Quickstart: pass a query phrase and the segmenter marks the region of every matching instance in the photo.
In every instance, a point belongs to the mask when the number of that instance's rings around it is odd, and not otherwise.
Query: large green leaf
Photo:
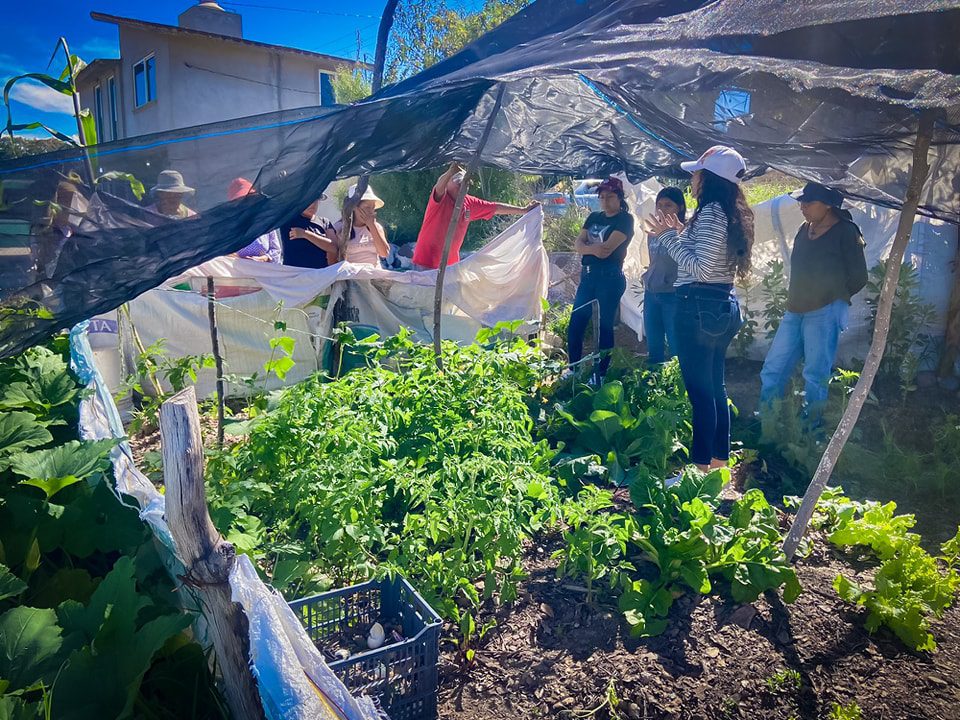
[[[34,687],[41,681],[47,684],[51,682],[60,663],[58,656],[62,643],[61,630],[57,623],[56,613],[52,610],[21,606],[10,610],[0,617],[0,676],[11,684],[7,690],[14,691]]]
[[[595,410],[590,414],[589,419],[596,429],[607,443],[610,443],[621,429],[621,419],[618,414],[607,410]]]
[[[10,458],[10,467],[15,473],[29,478],[20,482],[39,488],[45,492],[48,499],[64,488],[79,481],[95,472],[106,469],[109,465],[109,452],[116,444],[116,440],[71,441],[63,445],[50,449],[18,453]]]
[[[114,181],[126,181],[137,200],[141,200],[145,193],[145,188],[142,182],[130,173],[116,171],[113,171],[102,174],[96,178],[96,183]]]
[[[95,119],[93,115],[89,109],[84,109],[80,111],[79,118],[84,134],[83,139],[85,146],[93,146],[98,143]]]
[[[0,600],[15,596],[19,594],[27,588],[27,584],[15,575],[4,565],[0,563]]]
[[[53,440],[51,433],[37,421],[36,416],[29,412],[17,411],[10,412],[0,412],[0,454],[5,455],[28,448],[39,447]],[[5,465],[0,460],[0,469]]]
[[[137,622],[142,610],[152,603],[137,591],[132,557],[123,556],[94,592],[87,607],[73,601],[64,602],[57,611],[66,635],[64,646],[72,651],[68,663],[58,678],[54,700],[54,716],[63,719],[124,716],[131,710],[141,680],[155,654],[169,638],[185,629],[192,620],[187,614],[175,613],[156,617],[139,626]],[[112,681],[93,693],[88,692],[90,677],[108,677]]]
[[[137,511],[120,503],[106,481],[100,481],[91,489],[85,487],[82,494],[64,507],[57,522],[47,523],[49,529],[42,538],[43,548],[59,547],[77,558],[85,558],[97,551],[106,553],[115,552],[130,553],[145,542],[149,534]]]

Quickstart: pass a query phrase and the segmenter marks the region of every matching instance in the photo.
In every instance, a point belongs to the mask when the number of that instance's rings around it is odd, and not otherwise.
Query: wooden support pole
[[[199,595],[224,683],[226,700],[234,718],[258,720],[265,717],[255,681],[249,665],[249,640],[247,620],[240,606],[232,601],[228,578],[235,559],[235,549],[219,535],[208,514],[204,485],[204,456],[194,387],[190,386],[163,403],[160,410],[160,423],[165,489],[165,514],[178,555],[186,570],[183,581],[194,587]]]
[[[217,406],[217,438],[218,448],[222,448],[224,440],[225,399],[222,356],[220,352],[218,330],[215,305],[215,287],[213,277],[207,276],[208,313],[213,356],[215,361]]]
[[[805,493],[795,519],[786,537],[783,548],[788,559],[792,559],[802,539],[819,499],[829,480],[847,440],[852,432],[869,394],[883,356],[890,327],[890,320],[903,257],[909,241],[922,189],[929,171],[928,153],[932,135],[934,119],[932,111],[924,111],[920,116],[918,131],[914,146],[913,161],[907,191],[902,205],[897,232],[886,265],[886,271],[878,302],[873,338],[864,365],[849,402],[826,448],[812,480]]]
[[[958,241],[956,256],[952,263],[954,278],[946,318],[946,328],[943,348],[938,369],[938,375],[942,378],[949,377],[953,372],[957,359],[960,354],[960,241]]]
[[[501,107],[505,90],[505,86],[502,82],[498,88],[496,99],[477,148],[465,172],[456,200],[452,216],[446,232],[438,272],[435,289],[433,337],[436,363],[438,368],[442,370],[441,344],[441,316],[444,280],[453,238],[462,212],[469,180],[479,165],[483,150],[488,140]]]

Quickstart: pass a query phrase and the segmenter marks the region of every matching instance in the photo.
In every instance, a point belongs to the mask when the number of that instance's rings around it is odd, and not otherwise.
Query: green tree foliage
[[[454,54],[467,44],[496,27],[528,4],[528,0],[486,0],[479,11],[467,14],[460,8],[451,8],[445,0],[402,1],[398,6],[388,54],[385,76],[392,83],[415,74]]]
[[[336,102],[340,104],[349,104],[370,97],[372,90],[371,83],[367,73],[360,68],[352,68],[342,64],[336,70],[332,78],[332,83]]]

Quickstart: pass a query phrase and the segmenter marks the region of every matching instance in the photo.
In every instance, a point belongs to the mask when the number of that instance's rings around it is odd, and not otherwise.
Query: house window
[[[327,106],[334,105],[336,102],[334,90],[330,75],[322,71],[319,71],[319,94],[320,106]]]
[[[716,130],[723,132],[727,132],[729,121],[744,117],[750,114],[751,94],[746,91],[734,89],[721,90],[715,105],[714,121],[713,125]]]
[[[111,140],[117,140],[119,137],[118,106],[117,89],[115,77],[111,76],[107,80],[109,109],[109,116],[111,131]]]
[[[102,87],[98,82],[94,89],[94,114],[96,135],[98,143],[105,140],[103,121],[103,106]]]
[[[134,65],[135,103],[136,107],[140,107],[156,99],[155,56],[149,56]]]

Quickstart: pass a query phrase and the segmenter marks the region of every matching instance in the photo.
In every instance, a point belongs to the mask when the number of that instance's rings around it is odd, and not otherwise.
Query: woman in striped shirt
[[[697,211],[686,228],[675,216],[654,215],[649,218],[649,229],[678,265],[678,275],[675,283],[677,300],[676,332],[678,358],[692,408],[693,436],[690,458],[703,472],[728,465],[730,449],[730,417],[724,377],[726,350],[741,325],[740,308],[732,286],[736,276],[742,277],[749,272],[753,239],[753,214],[747,204],[739,183],[746,166],[741,155],[729,147],[713,146],[696,161],[682,163],[680,167],[692,173],[691,191],[698,204]],[[671,485],[679,476],[666,481]]]

